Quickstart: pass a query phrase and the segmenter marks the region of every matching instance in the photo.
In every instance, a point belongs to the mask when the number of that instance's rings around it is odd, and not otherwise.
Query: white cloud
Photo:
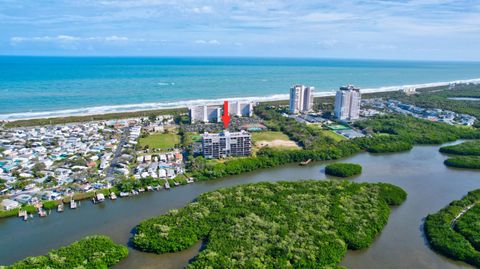
[[[67,35],[59,35],[55,36],[49,36],[27,37],[20,37],[18,36],[9,38],[12,44],[16,44],[24,42],[50,42],[65,43],[69,43],[85,41],[89,41],[112,42],[124,42],[129,41],[128,37],[114,35],[101,37],[102,36],[88,37],[82,37]],[[139,41],[138,39],[134,41]]]
[[[106,42],[107,41],[126,41],[130,40],[126,37],[113,35],[113,36],[106,37],[104,38]]]
[[[58,35],[55,39],[62,42],[70,42],[80,40],[81,38],[73,36],[65,35]]]
[[[348,13],[333,12],[327,13],[329,12],[314,12],[307,14],[308,15],[298,17],[298,19],[308,22],[332,22],[346,20],[350,20],[355,19],[356,16],[352,14]]]
[[[92,48],[127,54],[137,51],[153,54],[169,54],[174,55],[199,53],[198,48],[215,48],[215,52],[234,55],[244,53],[260,55],[268,54],[281,56],[298,55],[327,56],[380,57],[403,58],[412,56],[410,52],[436,48],[445,51],[445,57],[454,58],[449,53],[480,59],[480,53],[475,45],[480,43],[480,6],[477,1],[465,0],[388,0],[368,1],[362,0],[306,1],[268,0],[263,1],[245,0],[208,1],[202,0],[93,0],[55,1],[50,5],[43,5],[37,1],[17,1],[9,0],[0,5],[0,53],[3,45],[7,54],[16,49],[31,48],[39,53],[63,46],[76,46],[80,52]],[[359,43],[364,44],[363,51],[359,52],[355,47]],[[433,57],[434,53],[426,53],[424,57]],[[162,43],[162,50],[157,49]]]
[[[200,7],[196,7],[192,9],[192,12],[199,14],[210,14],[214,12],[213,8],[210,6],[202,6]]]
[[[329,49],[334,47],[339,43],[338,40],[334,39],[328,39],[326,40],[322,40],[317,42],[317,44],[321,47],[325,49]]]
[[[210,40],[195,40],[194,44],[210,45],[219,45],[221,44],[218,40],[214,39]]]

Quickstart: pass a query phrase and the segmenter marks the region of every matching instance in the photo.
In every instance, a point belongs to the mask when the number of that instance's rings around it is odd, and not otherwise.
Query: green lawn
[[[141,147],[146,147],[144,146],[148,145],[150,149],[166,149],[173,148],[177,143],[178,145],[180,140],[178,135],[169,133],[167,134],[153,134],[148,136],[144,138],[140,138],[139,143]]]
[[[252,133],[252,137],[253,141],[265,141],[284,140],[288,141],[290,140],[288,136],[285,134],[281,132],[267,131],[263,131],[265,132],[254,132]]]
[[[187,133],[186,135],[188,136],[191,141],[196,142],[201,142],[202,140],[202,136],[200,134],[196,133]]]
[[[333,140],[337,142],[340,141],[348,139],[346,138],[341,135],[340,135],[333,131],[327,130],[321,130],[322,134],[333,139],[335,139]]]

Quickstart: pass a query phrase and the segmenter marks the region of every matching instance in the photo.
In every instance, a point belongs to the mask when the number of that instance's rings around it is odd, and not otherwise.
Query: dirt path
[[[472,208],[477,204],[475,203],[473,204],[472,204],[465,208],[452,220],[451,224],[451,228],[453,229],[457,220],[460,218]]]

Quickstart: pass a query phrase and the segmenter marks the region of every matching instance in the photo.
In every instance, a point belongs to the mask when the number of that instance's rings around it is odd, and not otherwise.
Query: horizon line
[[[441,62],[464,63],[480,63],[480,60],[464,60],[442,59],[409,59],[387,58],[353,58],[331,57],[300,56],[255,56],[253,55],[249,56],[241,55],[243,56],[223,55],[67,55],[42,55],[20,54],[10,55],[0,54],[0,57],[27,57],[48,58],[46,57],[55,58],[195,58],[199,59],[204,58],[224,58],[247,59],[287,59],[310,60],[346,60],[369,61],[387,61],[410,62]]]

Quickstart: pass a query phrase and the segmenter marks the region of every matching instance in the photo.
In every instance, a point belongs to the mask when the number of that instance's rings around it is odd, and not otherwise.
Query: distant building
[[[229,114],[232,115],[240,117],[251,117],[253,114],[253,106],[254,106],[252,102],[241,102],[238,101],[234,102],[230,102],[229,105]]]
[[[294,114],[310,112],[313,106],[313,99],[314,87],[307,87],[303,85],[294,85],[290,90],[290,113]]]
[[[336,118],[342,120],[355,120],[359,118],[360,110],[361,94],[359,89],[351,85],[349,85],[344,87],[340,87],[336,94],[335,101],[334,113]]]
[[[223,131],[225,132],[213,134],[208,133],[202,134],[202,148],[203,154],[205,158],[222,158],[230,156],[247,156],[251,155],[252,144],[251,139],[251,134],[247,132],[243,131],[239,132],[233,132]]]
[[[209,106],[203,105],[205,106],[197,106],[191,107],[189,108],[190,120],[191,123],[204,122],[204,123],[209,122],[220,122],[221,120],[221,108],[219,107],[213,106]]]
[[[402,88],[401,91],[407,95],[411,95],[416,93],[416,88],[414,87],[404,87],[406,88]]]

